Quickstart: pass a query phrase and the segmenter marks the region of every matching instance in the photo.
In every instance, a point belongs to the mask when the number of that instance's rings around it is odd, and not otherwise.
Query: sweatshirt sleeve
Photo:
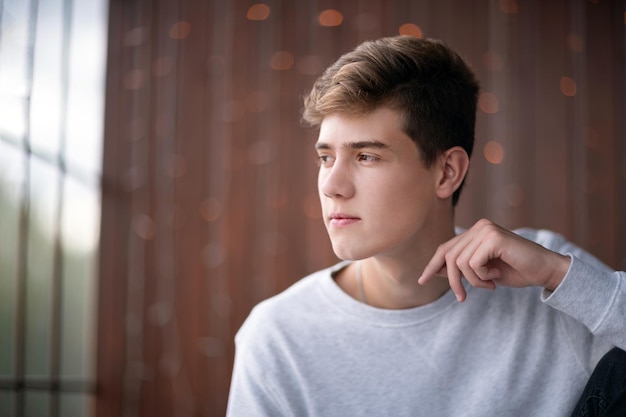
[[[285,415],[284,408],[281,404],[272,384],[273,379],[264,370],[264,353],[255,349],[260,343],[253,342],[257,337],[261,338],[258,334],[258,320],[253,311],[241,328],[235,338],[236,351],[227,408],[226,417],[244,416],[257,417],[277,417]]]
[[[594,334],[601,337],[622,349],[626,349],[626,273],[622,271],[611,271],[600,268],[584,261],[572,253],[568,253],[571,259],[570,267],[564,279],[554,292],[543,291],[542,300],[549,305],[567,314],[582,323]]]
[[[525,230],[520,233],[551,250],[569,256],[571,260],[569,269],[560,285],[552,292],[544,290],[541,296],[542,301],[582,323],[595,335],[622,349],[626,349],[626,273],[622,271],[614,271],[592,255],[568,241],[558,234],[546,230],[532,231]]]
[[[278,416],[283,415],[273,400],[273,396],[260,375],[254,371],[254,365],[248,361],[244,361],[236,355],[229,395],[226,416],[244,416],[263,417]]]

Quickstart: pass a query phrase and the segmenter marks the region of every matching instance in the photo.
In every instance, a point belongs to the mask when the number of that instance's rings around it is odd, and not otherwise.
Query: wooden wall
[[[560,232],[616,268],[626,269],[625,58],[625,1],[596,0],[474,0],[368,0],[268,1],[265,8],[243,0],[111,0],[104,160],[98,342],[98,416],[221,416],[225,411],[234,349],[233,336],[255,303],[278,292],[306,274],[335,262],[321,222],[315,185],[314,133],[299,126],[302,97],[323,68],[364,40],[406,32],[445,40],[472,64],[482,84],[476,146],[469,179],[457,211],[458,224],[465,227],[486,216],[508,227],[546,227]]]

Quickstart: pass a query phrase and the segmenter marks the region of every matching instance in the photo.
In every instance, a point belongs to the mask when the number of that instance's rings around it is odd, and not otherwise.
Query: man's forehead
[[[337,148],[352,149],[357,149],[372,148],[381,150],[395,148],[406,141],[412,141],[405,133],[398,119],[390,119],[390,115],[379,115],[367,120],[361,118],[357,119],[351,118],[335,117],[325,121],[329,124],[322,124],[315,147],[317,149],[333,149]]]

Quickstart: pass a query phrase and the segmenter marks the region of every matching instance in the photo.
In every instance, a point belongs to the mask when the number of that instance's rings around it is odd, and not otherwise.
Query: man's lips
[[[359,222],[361,219],[358,217],[352,215],[340,213],[335,213],[329,216],[329,222],[331,226],[340,227],[347,226]]]

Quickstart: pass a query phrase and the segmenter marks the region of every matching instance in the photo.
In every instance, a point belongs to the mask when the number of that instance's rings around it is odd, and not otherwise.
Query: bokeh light
[[[289,70],[293,66],[294,62],[294,58],[292,53],[287,51],[276,51],[273,55],[270,61],[270,65],[272,69],[277,70]]]
[[[407,35],[414,36],[418,38],[422,38],[423,37],[423,33],[421,29],[418,25],[411,23],[405,23],[399,27],[399,34],[402,35]]]
[[[576,95],[577,87],[575,81],[571,78],[566,76],[562,76],[560,82],[560,87],[561,91],[565,96],[572,97]]]
[[[493,93],[485,92],[480,94],[478,103],[480,108],[484,113],[491,114],[497,113],[499,109],[499,100]]]
[[[525,193],[523,189],[520,185],[516,184],[509,184],[505,189],[505,199],[507,203],[510,207],[518,207],[522,206],[526,198]]]
[[[570,51],[578,53],[583,51],[584,49],[584,44],[582,39],[580,36],[573,34],[569,34],[567,37],[567,46]]]
[[[142,44],[146,41],[147,37],[147,30],[143,27],[139,27],[130,30],[125,33],[123,42],[125,46],[134,47],[138,46]]]
[[[191,27],[189,23],[185,21],[179,21],[171,27],[169,35],[171,39],[181,40],[186,38],[189,36]]]
[[[128,90],[138,90],[142,88],[146,77],[143,71],[139,69],[135,69],[127,72],[124,77],[124,88]]]
[[[207,197],[200,203],[199,212],[201,216],[205,221],[209,222],[213,222],[219,219],[221,215],[222,211],[222,203],[217,198],[213,197]]]
[[[141,238],[145,240],[150,240],[155,237],[156,233],[156,225],[154,221],[146,214],[141,213],[135,216],[133,221],[134,229],[137,235]]]
[[[251,6],[248,10],[246,15],[247,19],[254,21],[261,21],[265,20],[269,17],[270,13],[270,7],[262,3],[258,3]]]
[[[483,64],[486,69],[490,71],[497,71],[502,70],[503,66],[504,66],[503,61],[501,55],[493,52],[488,51],[483,54],[482,59]]]
[[[338,11],[334,9],[328,9],[321,12],[318,18],[318,21],[321,26],[330,27],[335,27],[341,25],[344,19],[343,14]]]
[[[515,0],[499,0],[499,7],[502,12],[506,14],[517,14],[519,11],[519,5],[517,1]]]
[[[173,61],[171,57],[167,56],[164,56],[157,59],[152,66],[152,74],[156,77],[163,77],[168,75],[172,73],[173,67]]]
[[[505,153],[503,148],[501,144],[495,141],[488,141],[485,145],[483,152],[485,159],[489,162],[493,164],[499,164],[503,161]]]

